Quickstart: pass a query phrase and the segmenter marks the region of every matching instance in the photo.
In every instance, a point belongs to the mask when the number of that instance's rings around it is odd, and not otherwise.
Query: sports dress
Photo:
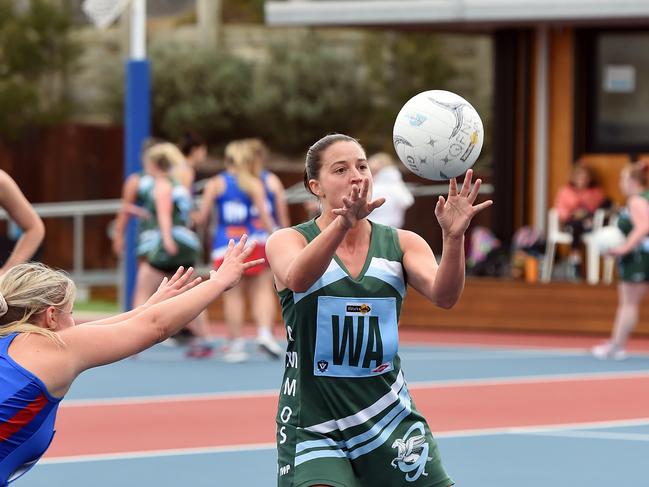
[[[165,273],[175,272],[180,265],[187,267],[195,265],[200,250],[200,241],[197,235],[187,227],[193,203],[191,196],[188,190],[174,179],[169,178],[172,188],[172,236],[178,247],[178,252],[173,256],[168,254],[164,249],[160,228],[158,223],[154,192],[155,180],[152,176],[146,174],[140,177],[137,196],[138,205],[147,210],[151,216],[140,221],[137,255],[145,258],[151,266]]]
[[[649,282],[649,237],[645,237],[635,249],[620,258],[618,265],[620,280],[626,282]],[[626,237],[631,233],[633,226],[628,208],[621,209],[617,224]],[[639,194],[645,199],[649,200],[649,190]]]
[[[286,289],[279,292],[288,341],[286,364],[277,413],[278,483],[280,487],[299,487],[322,484],[338,487],[391,487],[403,485],[418,487],[445,487],[453,484],[442,466],[436,443],[424,418],[417,410],[409,393],[398,355],[398,321],[406,287],[401,250],[396,229],[372,222],[370,247],[363,269],[356,279],[351,278],[342,262],[335,256],[326,271],[306,292],[300,293]],[[310,242],[321,232],[314,219],[294,227]]]
[[[225,186],[223,193],[218,196],[214,202],[218,220],[212,243],[212,251],[211,256],[215,269],[221,266],[230,239],[234,240],[236,245],[244,233],[248,235],[249,245],[254,243],[255,246],[247,261],[265,257],[264,245],[265,239],[262,234],[256,231],[254,221],[258,217],[258,213],[249,195],[241,189],[234,175],[224,171],[220,176],[223,178]],[[267,268],[267,263],[246,269],[243,275],[252,276],[259,274]]]
[[[61,398],[52,397],[40,379],[14,361],[8,354],[9,346],[18,334],[14,333],[0,338],[0,395],[1,399],[0,412],[0,486],[5,486],[25,473],[36,463],[49,447],[54,435],[54,427],[56,415]]]

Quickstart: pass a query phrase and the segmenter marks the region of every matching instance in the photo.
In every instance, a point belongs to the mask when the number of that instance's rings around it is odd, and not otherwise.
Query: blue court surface
[[[608,487],[612,485],[649,486],[646,464],[649,454],[649,407],[649,357],[646,352],[635,353],[626,361],[614,362],[594,360],[585,348],[520,348],[493,346],[419,344],[401,345],[402,363],[415,399],[436,433],[444,465],[459,487],[528,487],[567,486]],[[101,434],[90,433],[75,445],[56,445],[57,441],[66,442],[64,431],[58,432],[49,455],[15,485],[23,487],[247,486],[268,487],[276,485],[277,465],[272,433],[264,442],[246,442],[246,425],[240,425],[243,440],[237,443],[155,448],[133,452],[128,430],[123,432],[125,450],[94,454],[90,445],[102,446]],[[229,398],[243,403],[264,399],[271,405],[279,388],[284,364],[254,353],[250,362],[236,365],[223,363],[218,355],[203,361],[183,359],[182,350],[161,345],[135,358],[85,373],[76,383],[62,407],[67,417],[66,426],[74,422],[76,416],[99,406],[127,410],[129,401],[163,404],[180,400]],[[550,405],[530,403],[523,408],[519,404],[538,387],[544,388],[539,393]],[[572,390],[583,387],[583,395],[564,401]],[[219,411],[214,411],[215,422],[219,423]],[[60,453],[64,450],[80,452],[76,454]],[[90,453],[84,455],[86,440]],[[551,409],[560,404],[565,409]]]

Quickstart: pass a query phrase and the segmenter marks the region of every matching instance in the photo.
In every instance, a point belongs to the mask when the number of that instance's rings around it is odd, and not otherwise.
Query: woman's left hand
[[[145,306],[150,306],[156,304],[183,293],[199,284],[203,280],[199,277],[192,279],[193,273],[193,268],[184,269],[181,265],[171,278],[164,277],[156,292],[145,302]]]
[[[463,236],[473,217],[479,212],[492,205],[493,201],[488,200],[476,205],[473,204],[477,197],[481,184],[481,180],[477,179],[471,189],[471,183],[473,174],[473,170],[469,169],[466,174],[460,191],[458,194],[456,178],[452,178],[449,182],[449,190],[447,199],[440,195],[435,208],[435,214],[442,229],[443,236],[451,238],[458,238]]]

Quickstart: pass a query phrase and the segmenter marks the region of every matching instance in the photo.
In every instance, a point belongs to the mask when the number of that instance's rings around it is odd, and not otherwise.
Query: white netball
[[[625,237],[621,230],[617,226],[609,225],[610,226],[605,226],[593,232],[590,237],[600,253],[606,253],[612,249],[621,245],[625,242]]]
[[[424,178],[432,180],[445,180],[462,175],[473,166],[481,151],[484,138],[483,124],[479,115],[472,105],[459,95],[445,90],[430,90],[418,94],[405,103],[396,118],[393,131],[393,141],[396,153],[404,165],[412,172]]]

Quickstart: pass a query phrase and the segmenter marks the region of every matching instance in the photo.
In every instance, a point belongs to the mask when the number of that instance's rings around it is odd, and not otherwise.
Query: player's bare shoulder
[[[405,252],[406,250],[423,246],[429,247],[424,238],[418,234],[412,231],[401,229],[397,229],[397,233],[401,249]]]
[[[266,251],[267,253],[281,252],[282,253],[290,251],[297,248],[304,248],[307,244],[307,240],[302,234],[292,227],[286,227],[278,230],[272,233],[268,239],[266,245]]]

